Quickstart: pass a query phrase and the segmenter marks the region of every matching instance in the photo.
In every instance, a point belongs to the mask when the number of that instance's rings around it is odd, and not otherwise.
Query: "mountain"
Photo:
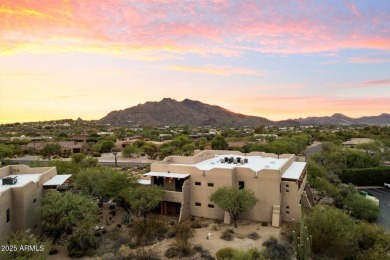
[[[293,120],[301,124],[310,125],[350,125],[357,124],[378,125],[386,125],[390,124],[390,114],[383,113],[383,114],[376,116],[368,116],[357,118],[352,118],[339,113],[337,113],[331,116],[319,117],[311,117],[295,119]]]
[[[291,119],[280,121],[272,121],[262,117],[250,116],[232,112],[219,106],[206,104],[196,100],[185,99],[180,102],[170,98],[165,98],[158,102],[149,102],[121,110],[111,112],[99,120],[100,123],[117,125],[130,123],[134,125],[141,126],[185,125],[194,126],[206,125],[217,126],[247,126],[270,125],[287,126],[304,124],[305,125],[352,125],[357,124],[380,125],[390,125],[390,114],[383,114],[376,116],[369,116],[357,118],[353,118],[337,113],[331,116],[319,117],[312,117],[295,119]]]
[[[135,125],[145,126],[152,125],[190,125],[194,126],[201,125],[226,126],[246,126],[269,125],[275,125],[276,123],[265,118],[261,117],[249,116],[232,112],[221,107],[207,104],[198,101],[187,99],[180,102],[170,98],[165,98],[158,102],[148,102],[122,110],[111,112],[99,120],[100,123],[119,124],[131,123]]]

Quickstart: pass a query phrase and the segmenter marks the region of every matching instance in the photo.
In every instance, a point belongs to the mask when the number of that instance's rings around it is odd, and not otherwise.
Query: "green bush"
[[[56,248],[51,248],[49,252],[49,255],[53,255],[58,253],[58,249]]]
[[[262,245],[266,248],[264,254],[267,259],[291,259],[292,253],[290,247],[285,243],[279,243],[279,242],[276,238],[272,237],[270,239],[265,241]]]
[[[139,248],[131,252],[129,256],[125,259],[129,259],[146,260],[157,260],[161,259],[158,254],[158,253],[154,251],[155,250],[149,248],[147,249],[143,248]]]
[[[390,167],[376,167],[374,168],[370,168],[360,169],[356,168],[352,169],[346,169],[342,171],[339,175],[341,181],[345,183],[351,183],[358,186],[383,186],[384,183],[389,182],[390,176]]]
[[[231,259],[236,251],[237,251],[237,249],[230,247],[226,247],[217,251],[216,255],[217,259],[222,260],[227,259]]]
[[[221,234],[220,238],[226,241],[232,241],[234,237],[234,231],[231,229],[227,229]]]
[[[357,246],[355,227],[355,221],[341,210],[333,207],[317,205],[312,210],[310,214],[306,218],[306,222],[309,232],[312,236],[312,248],[314,253],[333,258],[342,259],[352,255]],[[348,248],[348,250],[344,249]]]
[[[200,228],[204,227],[203,226],[200,220],[193,220],[195,221],[191,222],[190,226],[192,227],[190,228],[196,228],[194,229]]]
[[[68,252],[70,257],[76,257],[91,256],[95,250],[99,247],[99,242],[97,238],[90,234],[86,232],[81,232],[70,237],[68,244]]]
[[[248,238],[252,239],[253,240],[257,240],[261,237],[260,236],[257,232],[250,232],[252,233],[248,234]]]
[[[349,210],[352,212],[352,216],[360,220],[364,220],[371,223],[376,221],[379,214],[379,206],[378,206],[372,201],[359,194],[355,194],[348,196],[345,201],[344,204],[345,209]]]

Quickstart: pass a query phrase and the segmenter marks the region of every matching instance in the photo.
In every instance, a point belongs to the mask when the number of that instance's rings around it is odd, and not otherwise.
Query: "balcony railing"
[[[183,202],[183,194],[182,192],[172,191],[166,191],[165,196],[164,195],[163,201],[165,201],[181,203]]]

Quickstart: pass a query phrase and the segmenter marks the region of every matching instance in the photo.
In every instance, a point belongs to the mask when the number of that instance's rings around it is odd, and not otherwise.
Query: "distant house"
[[[21,230],[22,231],[29,230],[33,233],[37,234],[41,234],[41,225],[39,216],[37,210],[41,204],[42,196],[49,190],[61,190],[66,189],[68,180],[72,175],[57,175],[56,167],[37,167],[31,168],[24,165],[12,165],[0,168],[0,239],[7,239],[13,232]]]
[[[171,139],[173,135],[171,134],[159,134],[159,138],[162,140],[164,140]]]
[[[121,149],[126,147],[127,146],[132,144],[133,143],[138,140],[144,140],[143,136],[138,135],[134,135],[136,136],[125,137],[118,139],[117,139],[115,144],[116,148]]]
[[[72,141],[62,141],[58,142],[52,142],[50,143],[55,143],[60,145],[61,147],[61,155],[64,156],[69,156],[75,153],[81,153],[83,148],[83,144],[81,143],[76,142]],[[48,142],[31,142],[26,145],[27,146],[22,147],[23,150],[28,151],[34,150],[37,151],[41,151]]]
[[[374,142],[374,140],[370,138],[352,138],[352,139],[342,143],[343,146],[350,147],[352,148],[356,146],[357,145],[367,143]]]

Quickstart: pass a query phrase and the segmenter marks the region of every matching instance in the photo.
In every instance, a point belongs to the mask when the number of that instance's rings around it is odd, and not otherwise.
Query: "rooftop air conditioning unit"
[[[2,179],[2,185],[15,185],[17,182],[17,176],[11,177],[9,176]]]

